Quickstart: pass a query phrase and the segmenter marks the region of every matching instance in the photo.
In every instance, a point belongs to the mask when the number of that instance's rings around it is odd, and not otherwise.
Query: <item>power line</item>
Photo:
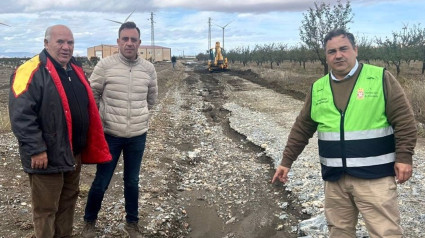
[[[209,51],[211,48],[211,17],[209,17],[208,22],[209,26],[208,31],[208,47],[207,51]]]
[[[155,50],[154,33],[154,22],[155,24],[154,18],[154,14],[155,13],[151,12],[151,16],[149,20],[151,21],[151,45],[153,49],[153,53],[152,62],[155,62]]]

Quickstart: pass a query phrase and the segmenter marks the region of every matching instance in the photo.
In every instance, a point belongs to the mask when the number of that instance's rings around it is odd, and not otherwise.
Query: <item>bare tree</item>
[[[249,47],[245,48],[246,47],[237,47],[236,49],[232,49],[229,51],[227,53],[228,61],[229,59],[232,63],[233,64],[237,61],[238,61],[244,65],[242,66],[246,66],[249,61],[251,60],[250,57],[250,52]]]
[[[414,53],[415,51],[414,59],[416,60],[420,60],[422,63],[422,74],[424,74],[425,70],[425,28],[421,28],[420,24],[418,24],[409,29],[409,34],[411,37],[412,44],[414,45]]]
[[[373,40],[366,38],[368,37],[363,36],[359,37],[358,35],[356,38],[356,44],[358,48],[358,55],[357,57],[359,61],[362,60],[366,62],[366,63],[370,63],[370,60],[377,59],[376,56],[376,47],[373,46]]]
[[[255,63],[256,61],[257,66],[259,66],[261,65],[268,60],[267,57],[267,55],[265,51],[265,48],[257,44],[251,53],[252,59]]]
[[[327,33],[332,30],[339,28],[342,28],[348,30],[347,25],[348,23],[352,22],[353,16],[350,1],[347,1],[345,5],[339,0],[338,0],[336,5],[332,6],[323,2],[320,3],[314,2],[314,8],[309,8],[308,12],[302,15],[305,17],[302,21],[302,25],[300,28],[300,38],[305,43],[308,48],[313,50],[324,67],[324,74],[328,74],[328,67],[324,53],[323,40]]]
[[[416,31],[416,27],[411,29],[410,30],[406,24],[400,32],[392,32],[392,38],[386,37],[385,41],[378,37],[376,41],[381,48],[382,53],[381,58],[384,62],[388,62],[392,64],[396,67],[397,75],[398,76],[401,70],[400,68],[402,61],[405,61],[408,65],[412,59],[416,59],[415,54],[417,54],[417,48],[422,37],[422,33],[420,31]]]

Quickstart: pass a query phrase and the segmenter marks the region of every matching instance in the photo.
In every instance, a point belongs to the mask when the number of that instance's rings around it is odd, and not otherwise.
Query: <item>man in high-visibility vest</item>
[[[359,211],[365,221],[370,237],[402,237],[402,229],[400,225],[400,215],[397,198],[397,185],[405,182],[412,176],[412,160],[417,134],[413,110],[401,86],[392,74],[383,68],[358,62],[354,36],[342,29],[337,29],[328,33],[324,40],[325,53],[327,62],[330,67],[330,73],[319,79],[313,84],[310,95],[307,95],[305,103],[291,130],[283,155],[282,160],[273,177],[271,182],[280,181],[286,184],[291,166],[303,150],[314,133],[318,132],[319,153],[325,192],[325,214],[327,219],[330,238],[356,237],[356,227]]]

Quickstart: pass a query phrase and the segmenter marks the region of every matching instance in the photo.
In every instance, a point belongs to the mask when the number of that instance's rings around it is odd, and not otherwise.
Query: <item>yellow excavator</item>
[[[226,56],[225,58],[225,53],[223,48],[220,47],[220,42],[216,42],[215,47],[210,49],[209,52],[208,68],[209,72],[219,71],[223,71],[227,70],[228,66],[228,61]]]

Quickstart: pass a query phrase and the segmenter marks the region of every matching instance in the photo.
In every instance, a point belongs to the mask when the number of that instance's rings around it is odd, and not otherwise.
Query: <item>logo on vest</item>
[[[365,95],[364,90],[363,88],[359,88],[357,92],[357,99],[360,100],[364,99]]]

